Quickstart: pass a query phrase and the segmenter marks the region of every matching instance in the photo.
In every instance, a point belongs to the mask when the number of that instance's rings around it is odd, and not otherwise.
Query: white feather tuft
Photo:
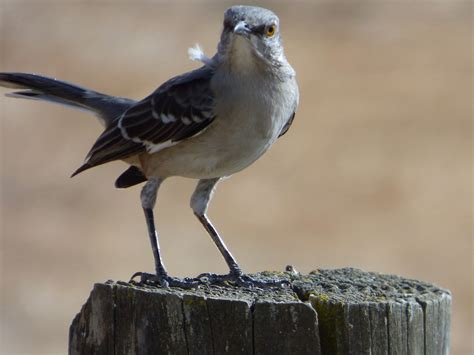
[[[207,65],[208,65],[212,63],[212,59],[206,56],[203,51],[199,44],[197,44],[193,47],[188,48],[188,54],[190,59],[194,61],[199,61]]]

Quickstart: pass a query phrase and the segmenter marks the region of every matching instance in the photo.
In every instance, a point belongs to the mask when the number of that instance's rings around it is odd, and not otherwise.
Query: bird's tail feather
[[[6,96],[28,99],[41,100],[64,105],[74,108],[91,112],[103,119],[104,125],[108,126],[115,118],[131,106],[135,101],[123,98],[111,96],[94,91],[72,84],[62,81],[34,74],[22,73],[0,73],[0,86],[23,90],[10,93]]]

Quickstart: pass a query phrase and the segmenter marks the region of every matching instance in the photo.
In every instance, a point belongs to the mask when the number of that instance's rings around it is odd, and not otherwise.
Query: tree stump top
[[[286,272],[262,272],[251,276],[258,279],[288,280],[290,285],[278,288],[254,288],[237,287],[230,284],[204,285],[194,289],[163,288],[124,282],[109,281],[95,285],[90,297],[71,325],[69,349],[70,354],[145,354],[168,353],[172,354],[233,353],[277,354],[384,354],[416,354],[420,353],[447,354],[449,350],[451,295],[448,291],[427,283],[397,276],[366,272],[352,268],[313,271],[305,276],[288,267]]]
[[[309,275],[300,275],[292,279],[293,289],[301,300],[308,300],[310,295],[321,297],[326,297],[336,302],[347,303],[376,302],[405,302],[414,299],[418,299],[438,297],[445,295],[450,295],[450,291],[425,282],[401,277],[396,275],[389,275],[372,272],[366,272],[359,269],[351,268],[329,269],[324,269],[316,270],[309,273]]]
[[[174,294],[180,296],[188,295],[211,298],[236,299],[248,302],[252,304],[257,301],[283,302],[294,301],[308,301],[310,296],[330,299],[341,304],[368,302],[405,302],[415,299],[421,300],[426,298],[450,296],[450,291],[426,282],[405,278],[395,275],[368,272],[354,268],[343,268],[339,269],[318,269],[305,275],[290,271],[279,272],[273,271],[266,271],[251,275],[255,279],[260,281],[271,280],[282,280],[289,281],[289,286],[267,288],[234,286],[230,283],[208,285],[204,284],[198,287],[190,289],[184,289],[177,287],[162,288],[130,282],[107,280],[104,285],[127,288],[131,291]]]

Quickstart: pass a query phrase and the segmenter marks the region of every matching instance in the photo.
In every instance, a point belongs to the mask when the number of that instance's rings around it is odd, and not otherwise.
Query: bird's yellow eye
[[[272,37],[275,33],[276,31],[276,27],[275,25],[271,25],[267,28],[266,33],[266,34],[268,37]]]

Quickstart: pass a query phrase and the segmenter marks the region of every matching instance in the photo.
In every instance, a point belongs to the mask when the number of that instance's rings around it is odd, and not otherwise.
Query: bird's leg
[[[163,179],[150,178],[141,191],[141,201],[146,220],[148,233],[150,240],[154,258],[155,266],[155,275],[141,272],[136,273],[132,276],[132,280],[139,275],[142,283],[156,283],[162,286],[192,287],[196,285],[198,281],[188,280],[189,279],[182,280],[175,278],[169,276],[161,258],[157,231],[155,225],[153,211],[156,201],[157,193],[158,189],[163,181]]]
[[[197,277],[199,278],[207,277],[210,283],[232,281],[239,285],[245,286],[268,287],[280,287],[289,282],[286,280],[257,280],[243,273],[236,261],[222,240],[217,231],[208,218],[206,213],[215,188],[220,178],[213,179],[204,179],[200,180],[191,199],[191,206],[196,216],[203,225],[211,237],[217,247],[223,256],[230,270],[228,275],[202,274]]]
[[[208,218],[206,214],[210,200],[214,191],[215,187],[220,179],[221,178],[215,178],[213,179],[204,179],[200,180],[191,198],[191,206],[196,216],[203,225],[209,234],[224,258],[230,270],[229,276],[231,275],[237,277],[242,276],[242,271],[234,258],[220,237],[217,231]]]
[[[149,236],[154,258],[156,276],[163,278],[167,277],[167,273],[161,258],[157,232],[155,227],[153,209],[156,202],[157,192],[163,180],[157,179],[149,179],[143,188],[141,192],[141,201],[145,216],[146,220],[148,234]]]

